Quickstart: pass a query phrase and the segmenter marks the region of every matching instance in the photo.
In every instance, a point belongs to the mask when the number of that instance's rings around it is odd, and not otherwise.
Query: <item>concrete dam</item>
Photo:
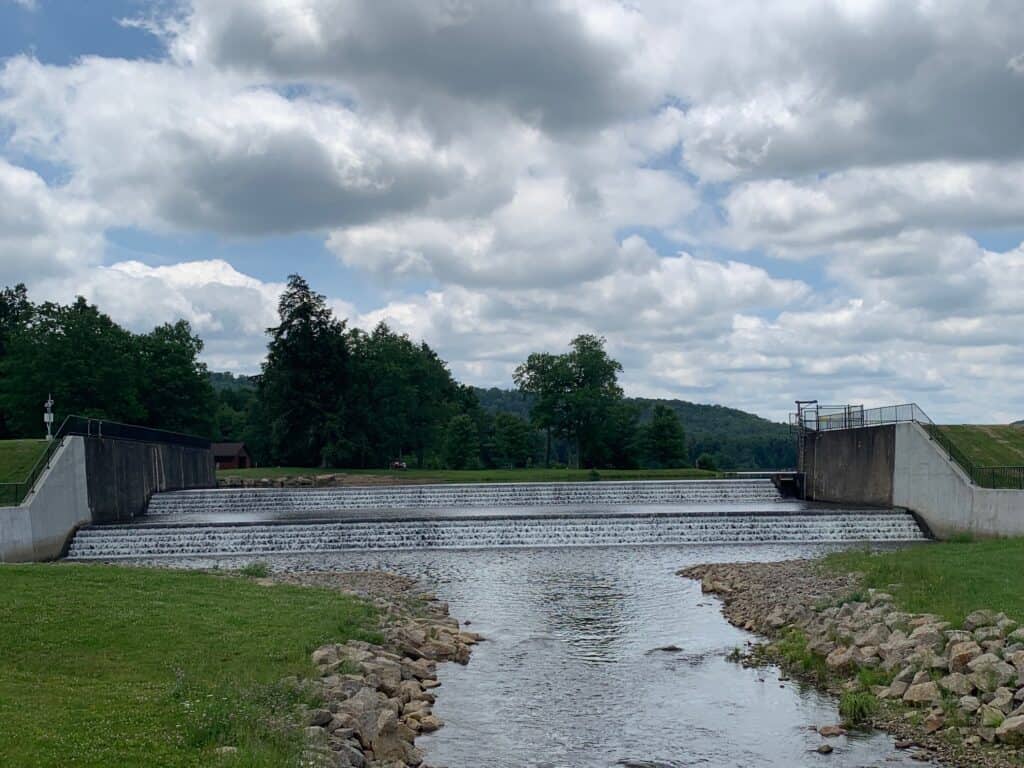
[[[136,558],[444,548],[451,549],[769,543],[907,542],[926,538],[913,516],[904,510],[812,504],[783,498],[770,479],[398,486],[303,489],[211,489],[154,494],[145,515],[128,524],[93,525],[80,530],[72,541],[67,557],[82,560]]]

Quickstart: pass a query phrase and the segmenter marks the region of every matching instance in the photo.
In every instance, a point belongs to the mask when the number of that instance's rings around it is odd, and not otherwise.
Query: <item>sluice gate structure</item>
[[[825,406],[813,401],[799,401],[790,421],[796,433],[803,496],[806,500],[844,504],[863,504],[906,509],[918,516],[928,529],[939,538],[960,534],[984,536],[1024,536],[1024,467],[981,467],[970,460],[916,403],[865,409],[858,405]]]

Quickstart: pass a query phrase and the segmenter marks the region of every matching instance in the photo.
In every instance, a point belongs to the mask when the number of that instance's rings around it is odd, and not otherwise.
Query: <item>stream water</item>
[[[443,665],[435,712],[448,723],[438,733],[417,739],[430,765],[454,768],[607,768],[629,766],[648,768],[830,766],[834,768],[917,765],[881,732],[831,739],[835,752],[826,756],[814,751],[823,740],[814,728],[838,721],[836,700],[781,678],[775,669],[748,670],[725,659],[730,650],[754,638],[724,621],[716,599],[703,595],[698,584],[674,574],[680,567],[701,562],[786,559],[818,554],[837,545],[790,545],[546,548],[315,553],[238,558],[185,558],[178,565],[231,567],[258,558],[281,570],[384,568],[424,580],[450,603],[452,614],[486,636],[467,666]],[[673,644],[679,651],[655,650]]]

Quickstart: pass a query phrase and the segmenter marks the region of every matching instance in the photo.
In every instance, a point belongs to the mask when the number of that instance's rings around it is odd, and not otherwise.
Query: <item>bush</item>
[[[239,573],[244,576],[252,578],[264,578],[268,576],[270,572],[269,566],[265,563],[256,561],[248,564],[239,569]]]
[[[695,464],[696,468],[711,471],[717,471],[717,467],[713,457],[707,453],[702,453],[698,458]]]

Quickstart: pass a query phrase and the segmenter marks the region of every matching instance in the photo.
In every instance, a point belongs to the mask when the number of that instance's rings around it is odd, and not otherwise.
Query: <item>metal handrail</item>
[[[916,423],[922,426],[932,440],[942,448],[950,460],[954,461],[965,472],[972,483],[982,487],[1004,489],[1024,489],[1024,466],[985,466],[974,463],[952,439],[915,403],[904,404],[866,409],[858,405],[833,406],[816,404],[790,416],[790,424],[802,432],[860,428],[902,423]]]
[[[170,431],[75,415],[70,415],[65,418],[42,454],[32,467],[23,481],[10,483],[0,483],[0,505],[18,505],[25,499],[42,473],[49,467],[50,461],[65,437],[73,435],[150,442],[168,443],[208,449],[211,442],[204,438]]]

